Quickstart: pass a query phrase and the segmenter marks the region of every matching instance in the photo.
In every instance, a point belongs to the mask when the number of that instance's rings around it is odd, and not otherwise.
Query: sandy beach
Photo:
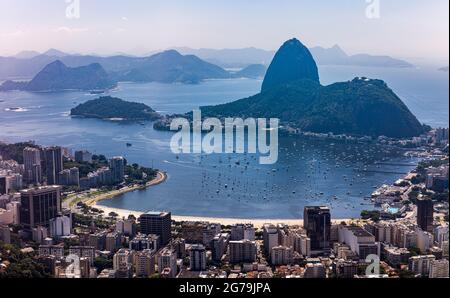
[[[243,223],[246,224],[253,224],[257,228],[262,228],[264,224],[268,223],[272,224],[276,224],[281,223],[291,226],[297,225],[302,226],[304,221],[301,219],[251,219],[229,218],[204,217],[192,216],[180,216],[172,214],[172,220],[180,222],[187,221],[201,221],[215,223],[219,223],[223,225],[230,225]],[[123,217],[127,218],[129,215],[133,215],[137,218],[145,212],[139,211],[127,210],[115,208],[107,207],[96,204],[92,206],[92,207],[102,210],[107,214],[114,212],[120,216],[118,217]],[[349,222],[353,219],[335,219],[331,221],[334,223]]]

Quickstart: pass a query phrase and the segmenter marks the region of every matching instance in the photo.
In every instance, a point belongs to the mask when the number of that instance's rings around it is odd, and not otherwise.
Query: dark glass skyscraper
[[[329,208],[320,206],[306,206],[304,210],[304,227],[307,233],[307,235],[311,240],[311,250],[322,250],[330,247],[330,242],[331,217]]]
[[[171,241],[171,213],[165,212],[147,212],[149,213],[142,214],[139,219],[140,224],[141,228],[141,233],[148,235],[153,234],[160,236],[161,245],[165,245]]]
[[[50,220],[56,218],[61,211],[60,187],[56,186],[43,186],[41,187],[32,188],[20,191],[21,197],[20,220],[21,224],[26,228],[31,229],[37,226],[49,226]]]
[[[5,176],[0,176],[0,195],[6,194],[8,191],[8,184],[7,177]]]
[[[433,232],[433,202],[431,199],[427,198],[419,198],[417,201],[417,225],[424,231],[431,232],[429,233]]]

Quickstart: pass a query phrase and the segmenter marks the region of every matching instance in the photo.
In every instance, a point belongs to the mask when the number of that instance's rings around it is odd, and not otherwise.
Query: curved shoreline
[[[276,224],[280,223],[285,224],[291,226],[303,226],[303,219],[255,219],[233,218],[210,217],[200,216],[184,216],[176,215],[172,214],[172,220],[179,222],[204,222],[219,223],[226,226],[228,225],[241,224],[253,224],[255,228],[262,228],[264,224]],[[91,206],[103,211],[106,215],[112,212],[117,213],[119,218],[127,218],[130,214],[137,218],[146,212],[142,211],[130,210],[108,207],[100,205],[95,204]],[[344,222],[348,223],[354,221],[361,220],[358,218],[353,219],[333,219],[332,222],[335,223],[339,223]]]
[[[168,174],[162,171],[158,171],[157,175],[154,179],[150,181],[144,186],[136,185],[132,187],[128,187],[98,195],[92,198],[84,199],[80,200],[91,207],[101,210],[106,214],[113,212],[119,215],[120,218],[126,218],[130,215],[133,215],[137,218],[146,211],[131,210],[109,207],[103,205],[99,205],[98,202],[105,200],[112,199],[118,196],[126,193],[144,189],[164,183],[168,178]],[[229,225],[245,223],[252,224],[257,228],[262,228],[264,224],[271,223],[273,224],[280,223],[286,224],[292,226],[303,225],[303,219],[255,219],[233,218],[210,217],[200,216],[184,216],[172,214],[172,220],[179,222],[188,221],[195,221],[219,223],[223,225]],[[333,219],[333,222],[338,223],[343,221],[348,222],[353,221],[350,219]]]
[[[125,193],[147,188],[158,185],[165,182],[168,178],[167,172],[158,171],[156,178],[148,182],[144,187],[138,186],[119,190],[100,195],[97,196],[84,201],[84,203],[91,207],[101,210],[106,214],[113,212],[117,214],[121,218],[127,218],[130,214],[138,218],[146,211],[130,210],[105,206],[103,205],[99,205],[98,202],[116,197]],[[228,225],[241,224],[243,223],[248,224],[253,224],[255,228],[262,228],[266,223],[275,224],[282,223],[291,226],[303,226],[303,219],[256,219],[234,218],[211,217],[203,216],[192,216],[176,215],[172,214],[172,220],[179,222],[206,222],[219,223],[226,226]],[[348,223],[360,219],[358,218],[354,219],[333,219],[332,223],[339,223],[344,222]]]
[[[97,202],[105,200],[111,199],[129,192],[133,192],[133,191],[146,189],[163,183],[168,179],[168,174],[162,171],[158,171],[156,177],[152,180],[146,183],[144,186],[140,185],[128,186],[118,190],[116,190],[95,196],[95,197],[84,200],[82,200],[85,204],[91,207],[96,206],[99,210],[100,208]]]

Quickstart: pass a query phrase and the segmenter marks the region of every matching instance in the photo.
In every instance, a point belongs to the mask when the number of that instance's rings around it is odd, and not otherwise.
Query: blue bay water
[[[44,93],[10,92],[0,94],[0,140],[10,142],[32,140],[44,145],[60,145],[74,149],[85,149],[110,156],[123,154],[129,161],[155,167],[168,172],[169,178],[165,183],[144,191],[134,192],[100,203],[112,207],[143,211],[154,210],[167,210],[179,215],[246,218],[301,218],[304,205],[323,204],[331,206],[334,218],[358,217],[361,210],[372,208],[364,198],[370,195],[375,186],[392,182],[414,167],[416,160],[405,158],[381,148],[354,144],[336,143],[293,137],[280,137],[280,154],[278,163],[271,166],[261,166],[256,155],[183,155],[177,156],[170,151],[169,144],[172,133],[155,131],[150,123],[127,124],[113,123],[99,120],[71,118],[68,111],[78,104],[99,96],[78,92]],[[322,83],[327,84],[360,76],[384,79],[417,116],[419,120],[433,126],[448,126],[448,74],[430,69],[397,69],[338,67],[321,67]],[[261,80],[238,79],[234,80],[211,80],[198,85],[135,84],[123,83],[108,94],[132,101],[143,102],[162,113],[182,113],[204,105],[225,103],[255,94],[260,90]],[[127,148],[126,143],[131,143],[133,147]]]

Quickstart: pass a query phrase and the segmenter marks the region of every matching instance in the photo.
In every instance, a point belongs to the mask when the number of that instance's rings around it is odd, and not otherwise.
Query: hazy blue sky
[[[80,19],[70,19],[66,17],[67,0],[0,0],[0,54],[9,54],[24,50],[43,50],[55,48],[71,52],[108,54],[118,52],[139,53],[179,46],[218,48],[239,48],[252,46],[267,49],[277,49],[283,41],[295,36],[309,46],[330,46],[338,43],[349,53],[365,52],[375,54],[386,54],[404,58],[420,58],[448,60],[449,42],[449,0],[380,0],[380,19],[370,19],[366,17],[367,0],[126,0],[80,0]]]

